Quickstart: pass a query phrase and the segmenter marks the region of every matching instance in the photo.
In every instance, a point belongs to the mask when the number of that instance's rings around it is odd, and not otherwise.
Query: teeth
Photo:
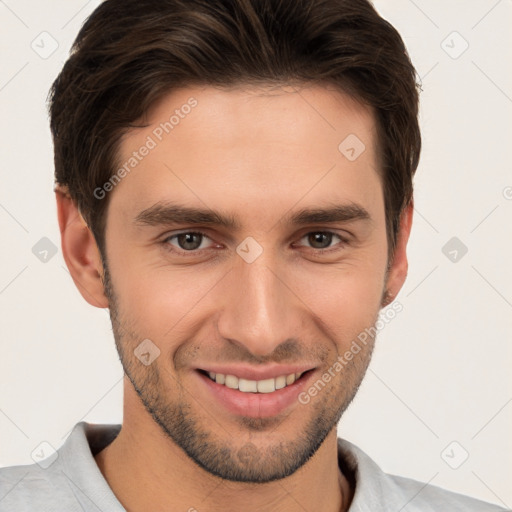
[[[240,378],[239,380],[238,378],[238,389],[243,392],[252,392],[254,393],[258,391],[257,387],[259,382]]]
[[[209,378],[219,384],[224,385],[232,389],[236,389],[242,392],[251,393],[271,393],[294,383],[304,373],[295,373],[257,381],[240,378],[233,375],[228,375],[212,372],[208,372]]]
[[[270,393],[276,390],[276,379],[272,378],[264,380],[258,381],[257,382],[257,391],[260,393]]]
[[[230,375],[226,375],[225,378],[225,386],[226,386],[232,389],[238,389],[239,387],[239,380],[236,376]]]
[[[285,387],[286,385],[286,376],[280,376],[275,379],[275,389],[281,389]]]

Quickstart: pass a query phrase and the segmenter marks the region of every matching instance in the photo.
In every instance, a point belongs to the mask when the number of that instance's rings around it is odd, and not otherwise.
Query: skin
[[[394,259],[388,262],[383,189],[377,169],[375,123],[372,111],[330,86],[220,89],[199,86],[173,91],[150,110],[145,128],[132,129],[121,142],[118,161],[125,162],[172,112],[194,97],[199,103],[110,193],[106,228],[106,269],[92,234],[64,188],[56,191],[64,257],[78,290],[91,305],[110,309],[116,345],[124,368],[124,418],[120,435],[94,459],[122,505],[129,511],[164,510],[252,511],[347,510],[354,493],[338,465],[336,440],[338,420],[354,396],[370,361],[373,339],[306,405],[294,402],[284,413],[260,419],[234,415],[214,401],[205,386],[199,385],[196,369],[215,363],[245,363],[254,367],[274,363],[306,363],[314,370],[315,382],[365,329],[375,324],[379,310],[399,293],[407,274],[406,247],[412,223],[412,203],[403,211]],[[241,226],[237,231],[218,226],[163,225],[138,227],[133,221],[139,212],[165,199],[236,216]],[[322,208],[335,203],[354,203],[366,209],[371,219],[294,226],[286,218],[303,207]],[[352,162],[337,149],[348,134],[356,134],[367,149]],[[248,264],[235,250],[250,235],[264,250],[256,260]],[[161,354],[147,367],[133,353],[143,339],[150,339]],[[185,240],[169,236],[199,230],[208,236]],[[326,240],[308,234],[328,231],[334,235]]]

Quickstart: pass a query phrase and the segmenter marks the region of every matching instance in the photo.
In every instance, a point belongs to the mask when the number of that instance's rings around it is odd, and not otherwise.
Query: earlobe
[[[407,254],[406,250],[411,230],[414,206],[414,202],[412,198],[409,203],[402,212],[400,218],[400,228],[397,237],[396,245],[393,259],[389,264],[388,277],[386,283],[386,291],[382,303],[382,307],[385,307],[395,299],[403,285],[407,276],[408,266]]]
[[[59,226],[61,235],[61,246],[64,259],[74,282],[84,299],[90,304],[99,308],[105,308],[109,306],[107,297],[105,295],[102,279],[103,269],[99,250],[94,237],[66,188],[61,186],[56,186],[55,190],[57,205]]]

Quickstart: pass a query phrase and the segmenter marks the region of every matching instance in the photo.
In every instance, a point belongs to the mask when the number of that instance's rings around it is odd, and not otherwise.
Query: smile
[[[274,372],[274,376],[269,375],[267,370],[266,378],[254,379],[258,375],[245,375],[245,377],[252,377],[252,379],[235,376],[231,373],[222,373],[199,369],[192,373],[196,375],[198,389],[202,389],[206,394],[206,404],[211,404],[216,411],[222,410],[233,415],[256,418],[268,418],[284,413],[299,404],[298,396],[309,384],[316,374],[314,369],[300,371],[293,373],[280,374],[280,372]],[[250,373],[241,369],[240,373]]]
[[[302,376],[306,372],[292,373],[288,375],[282,375],[275,378],[271,378],[260,380],[250,380],[242,378],[239,378],[233,375],[228,375],[212,372],[205,372],[211,380],[218,384],[223,385],[231,389],[238,390],[245,393],[271,393],[291,385]]]

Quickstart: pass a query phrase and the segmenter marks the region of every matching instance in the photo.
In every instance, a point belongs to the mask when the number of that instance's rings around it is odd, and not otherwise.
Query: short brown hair
[[[389,255],[394,253],[401,212],[410,202],[413,192],[412,179],[419,161],[421,139],[418,118],[419,86],[416,81],[416,73],[401,37],[389,22],[381,18],[368,0],[105,0],[87,19],[73,44],[70,56],[50,90],[49,107],[55,155],[55,182],[66,187],[93,233],[101,253],[105,257],[105,230],[108,199],[98,199],[92,191],[107,182],[116,170],[120,138],[143,117],[154,103],[177,88],[189,85],[229,86],[259,84],[275,85],[306,82],[329,83],[371,108],[375,114],[378,141],[379,171],[383,183]]]

